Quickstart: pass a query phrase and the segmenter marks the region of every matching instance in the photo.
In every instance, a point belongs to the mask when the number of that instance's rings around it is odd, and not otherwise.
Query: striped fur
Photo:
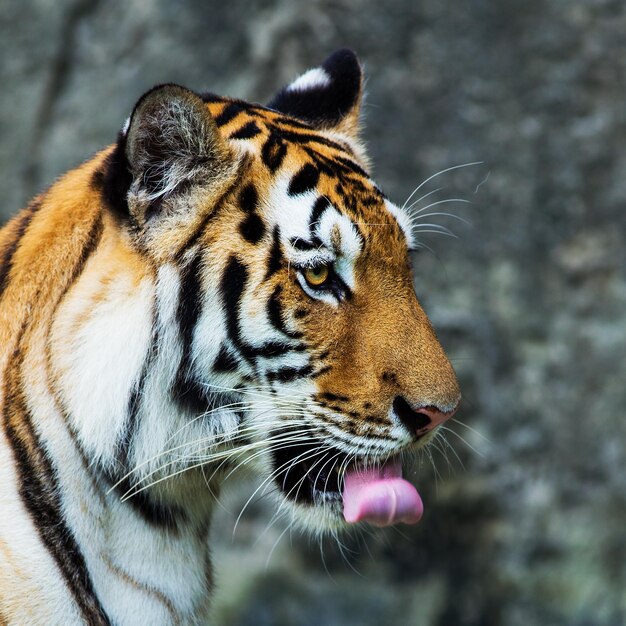
[[[413,242],[408,217],[387,199],[369,177],[367,159],[357,136],[362,73],[352,52],[340,51],[281,91],[268,108],[165,84],[142,97],[116,143],[61,179],[0,231],[0,554],[0,622],[10,624],[206,624],[213,581],[207,539],[211,514],[222,483],[247,466],[261,474],[284,510],[314,530],[343,526],[339,496],[342,472],[348,463],[375,462],[424,443],[432,427],[427,420],[413,432],[406,422],[416,417],[397,403],[452,414],[460,397],[454,374],[413,291],[408,255]],[[330,267],[329,278],[320,289],[308,280],[307,268]]]

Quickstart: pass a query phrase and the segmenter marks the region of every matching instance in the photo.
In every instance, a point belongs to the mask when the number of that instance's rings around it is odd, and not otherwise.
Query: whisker
[[[457,432],[447,427],[442,426],[442,428],[454,435],[458,438],[468,447],[475,453],[482,458],[485,458],[485,455],[474,447]]]
[[[438,435],[443,443],[444,443],[447,449],[451,450],[454,455],[464,471],[466,471],[465,465],[454,447],[450,443],[445,436],[443,429],[438,431]]]
[[[447,198],[429,204],[423,207],[416,211],[410,213],[410,218],[413,219],[427,210],[433,207],[443,204],[451,203],[474,204],[470,201],[462,198]]]
[[[406,207],[406,203],[401,206],[402,210],[409,211],[411,207],[413,207],[426,198],[444,189],[446,187],[439,187],[423,195],[418,199],[413,202],[409,207]],[[410,199],[411,195],[407,200],[407,203]]]
[[[405,202],[402,206],[402,209],[404,209],[413,196],[426,184],[430,181],[439,176],[448,172],[459,169],[472,166],[483,164],[483,161],[477,161],[454,166],[453,166],[440,171],[432,175],[419,184],[409,196]]]
[[[112,486],[107,493],[111,492],[125,480],[144,466],[156,460],[161,457],[181,449],[204,444],[216,443],[227,444],[235,443],[249,434],[258,432],[260,426],[253,424],[244,428],[240,426],[235,429],[212,434],[190,442],[186,442],[165,450],[137,465]],[[306,425],[308,420],[294,420],[295,413],[284,417],[281,416],[281,421],[265,422],[262,426],[271,428],[273,425],[284,426],[288,422],[290,426],[296,424]],[[259,417],[271,411],[274,407],[271,407],[266,411],[259,413]]]
[[[250,503],[261,488],[262,488],[272,480],[274,480],[283,470],[286,466],[285,474],[289,473],[289,469],[299,462],[302,462],[311,458],[320,453],[322,446],[318,446],[312,450],[308,450],[304,453],[298,455],[295,459],[291,459],[272,472],[270,474],[252,494],[248,499],[242,508],[238,516],[233,529],[233,536],[235,535],[238,524],[245,510]],[[300,458],[304,456],[304,459]]]
[[[478,436],[482,439],[488,444],[493,445],[493,442],[478,430],[468,425],[457,418],[453,416],[452,421],[462,426]]]
[[[163,481],[178,475],[186,471],[221,459],[234,457],[252,449],[267,446],[267,441],[258,441],[247,445],[218,452],[203,458],[198,462],[160,478],[153,482],[136,490],[134,489],[151,476],[169,466],[177,462],[181,462],[180,458],[165,464],[154,470],[137,482],[121,497],[121,501],[125,501],[131,497]],[[304,437],[298,438],[292,437],[273,441],[272,446],[277,443],[309,441],[311,437]]]
[[[458,239],[458,236],[451,232],[445,232],[444,230],[432,229],[420,229],[415,232],[422,233],[437,233],[442,235],[449,236],[453,238]]]
[[[456,219],[460,221],[469,226],[471,226],[471,222],[463,217],[447,212],[432,212],[422,215],[416,216],[417,218],[414,223],[419,223],[419,220],[429,217],[440,216]]]

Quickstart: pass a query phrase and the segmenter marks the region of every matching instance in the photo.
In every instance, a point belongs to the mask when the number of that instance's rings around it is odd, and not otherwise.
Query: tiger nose
[[[454,415],[459,404],[452,409],[446,412],[432,405],[413,407],[408,403],[406,399],[397,395],[393,402],[393,409],[394,413],[409,433],[413,436],[420,437],[438,426]]]

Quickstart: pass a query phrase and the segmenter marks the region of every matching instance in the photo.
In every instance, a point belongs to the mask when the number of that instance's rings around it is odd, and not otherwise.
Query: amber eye
[[[322,286],[327,280],[330,274],[330,268],[328,264],[324,264],[304,269],[304,277],[308,285],[315,288]]]

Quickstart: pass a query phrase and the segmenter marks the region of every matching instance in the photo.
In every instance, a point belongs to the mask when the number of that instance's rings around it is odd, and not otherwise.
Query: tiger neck
[[[219,472],[195,471],[189,467],[202,461],[219,433],[236,430],[239,418],[234,412],[209,404],[216,400],[190,379],[191,334],[181,324],[181,301],[184,295],[185,268],[166,263],[157,270],[151,267],[118,236],[115,226],[104,230],[100,244],[88,260],[80,277],[67,291],[53,320],[49,336],[49,369],[55,395],[80,448],[93,466],[99,468],[119,497],[150,521],[169,526],[176,520],[193,519],[204,525],[210,516],[215,494],[219,492]]]
[[[156,623],[203,623],[213,582],[208,545],[209,527],[221,476],[208,471],[192,470],[167,478],[189,467],[191,459],[202,459],[216,434],[237,428],[237,415],[221,408],[205,416],[188,394],[176,393],[185,353],[179,303],[185,288],[184,268],[166,264],[157,272],[126,244],[112,218],[98,206],[99,198],[63,198],[57,186],[23,215],[24,230],[10,283],[3,293],[0,330],[0,366],[5,379],[0,393],[6,436],[14,458],[19,456],[25,480],[40,490],[24,495],[5,481],[25,510],[25,524],[32,523],[32,532],[40,535],[40,562],[48,569],[33,571],[33,582],[43,580],[52,597],[70,592],[75,602],[92,596],[91,605],[80,608],[98,625],[103,610],[114,623]],[[67,176],[74,187],[88,189],[92,164]],[[28,404],[22,394],[5,390],[28,390]]]
[[[78,277],[66,289],[54,311],[50,311],[48,331],[40,333],[37,351],[47,356],[40,364],[40,380],[50,381],[43,393],[50,399],[36,417],[55,466],[61,498],[89,571],[94,573],[94,588],[107,610],[119,604],[121,598],[137,592],[156,615],[163,610],[169,617],[147,620],[153,623],[182,623],[178,614],[201,615],[213,586],[207,536],[221,476],[211,470],[189,469],[191,458],[202,458],[216,432],[236,428],[237,417],[226,410],[213,412],[210,419],[198,419],[197,402],[182,403],[175,390],[185,353],[176,316],[181,279],[179,269],[167,265],[155,273],[122,241],[112,224],[105,224]]]

